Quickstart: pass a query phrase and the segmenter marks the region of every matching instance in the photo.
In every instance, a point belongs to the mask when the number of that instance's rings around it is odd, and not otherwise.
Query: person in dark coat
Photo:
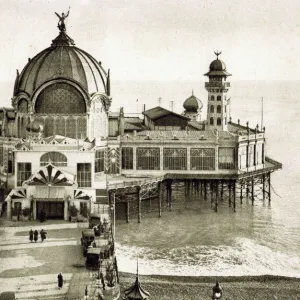
[[[34,241],[37,242],[38,238],[38,232],[36,229],[34,232]]]
[[[63,276],[61,272],[60,272],[57,277],[58,279],[58,287],[59,289],[63,287]]]
[[[29,234],[29,239],[32,243],[33,241],[33,236],[34,234],[32,229],[30,229]]]
[[[43,242],[46,238],[46,233],[43,229],[40,231],[41,241]]]

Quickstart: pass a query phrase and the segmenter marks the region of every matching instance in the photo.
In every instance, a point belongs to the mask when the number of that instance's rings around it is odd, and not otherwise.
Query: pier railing
[[[266,156],[265,159],[266,162],[273,164],[276,168],[281,169],[282,169],[282,163],[281,163]]]
[[[109,184],[108,187],[109,189],[113,189],[124,188],[130,186],[138,186],[143,185],[149,183],[162,181],[164,179],[165,175],[162,176],[145,178],[141,180],[139,177],[137,180],[125,181]]]

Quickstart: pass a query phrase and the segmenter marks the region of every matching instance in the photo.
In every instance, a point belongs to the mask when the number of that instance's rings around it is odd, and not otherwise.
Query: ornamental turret
[[[207,126],[208,130],[215,129],[222,131],[227,131],[227,126],[229,115],[229,102],[227,98],[227,93],[230,83],[226,81],[227,77],[232,75],[227,72],[225,63],[217,57],[222,53],[220,52],[215,52],[217,59],[211,62],[208,73],[203,75],[208,76],[209,80],[210,81],[205,83],[205,87],[208,92],[207,120]]]

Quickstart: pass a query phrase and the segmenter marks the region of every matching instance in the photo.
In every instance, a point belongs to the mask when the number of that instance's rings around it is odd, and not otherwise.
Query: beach
[[[245,276],[211,277],[166,276],[151,275],[139,276],[142,288],[149,292],[151,300],[191,300],[195,299],[200,300],[211,299],[212,293],[212,288],[218,279],[223,290],[223,295],[222,299],[231,300],[246,300],[253,299],[257,300],[276,299],[300,299],[300,278],[276,276]],[[134,283],[136,275],[127,273],[120,273],[120,281],[122,284],[122,291],[124,294],[124,288],[128,288]]]

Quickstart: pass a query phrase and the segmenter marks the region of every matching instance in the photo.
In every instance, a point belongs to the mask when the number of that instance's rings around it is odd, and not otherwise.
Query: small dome
[[[188,98],[185,101],[183,105],[184,109],[188,112],[196,112],[200,109],[202,109],[203,105],[201,101],[201,100],[194,96],[193,92],[192,95]]]
[[[211,76],[224,77],[231,76],[231,74],[227,72],[225,63],[217,57],[221,54],[221,52],[215,52],[216,57],[218,58],[213,61],[212,61],[209,67],[209,72],[203,75],[207,76]]]
[[[226,67],[225,63],[221,60],[220,61],[217,57],[217,59],[211,62],[210,67],[209,66],[210,71],[226,71]]]

